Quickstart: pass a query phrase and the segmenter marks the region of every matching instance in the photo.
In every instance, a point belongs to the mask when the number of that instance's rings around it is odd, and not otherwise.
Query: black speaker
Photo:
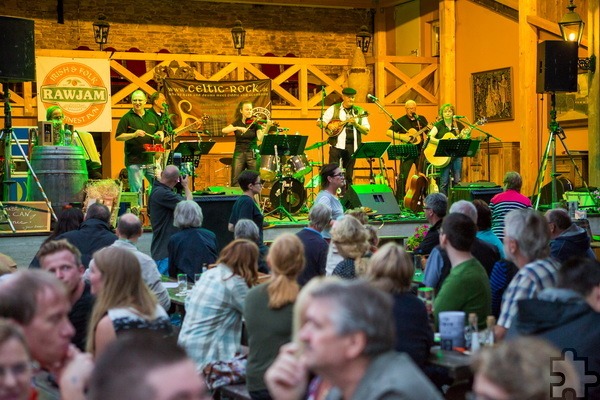
[[[536,93],[553,92],[577,92],[578,55],[578,46],[576,42],[556,41],[545,41],[538,44],[537,76]]]
[[[35,80],[35,53],[34,30],[34,21],[30,20],[3,16],[0,16],[0,81],[7,82],[22,82]]]
[[[469,183],[453,187],[451,190],[449,200],[449,205],[457,201],[462,200],[472,201],[479,198],[489,204],[489,203],[493,196],[503,191],[502,187],[493,183],[485,182],[477,183]]]
[[[346,209],[351,208],[368,207],[375,211],[375,214],[400,214],[400,209],[392,190],[386,185],[351,185],[343,199],[342,204]]]
[[[233,232],[228,231],[228,223],[234,203],[240,196],[207,195],[205,196],[194,197],[194,201],[200,206],[204,217],[202,227],[211,231],[216,234],[218,245],[218,252],[234,239]]]

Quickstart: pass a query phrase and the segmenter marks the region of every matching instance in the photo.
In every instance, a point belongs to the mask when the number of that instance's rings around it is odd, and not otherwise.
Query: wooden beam
[[[595,72],[588,72],[588,126],[589,172],[589,185],[596,187],[600,186],[600,142],[598,139],[600,132],[600,114],[599,110],[600,104],[600,70],[597,59]],[[597,58],[600,55],[600,45],[599,41],[600,37],[600,15],[599,0],[589,0],[588,7],[588,17],[587,32],[591,44],[588,50],[588,57],[594,54]]]
[[[472,2],[484,7],[489,10],[493,12],[497,13],[509,19],[514,21],[518,21],[518,3],[515,1],[503,1],[503,2],[492,0],[471,0]],[[511,3],[513,5],[507,5]]]
[[[372,0],[306,0],[302,2],[297,2],[282,0],[262,0],[258,1],[254,0],[213,0],[210,2],[223,3],[250,4],[255,5],[283,6],[298,7],[330,8],[345,9],[368,9],[376,7],[376,2]],[[195,0],[198,1],[205,1],[203,0]]]
[[[455,0],[441,0],[439,4],[440,28],[440,104],[450,103],[455,105],[456,97],[456,7]]]

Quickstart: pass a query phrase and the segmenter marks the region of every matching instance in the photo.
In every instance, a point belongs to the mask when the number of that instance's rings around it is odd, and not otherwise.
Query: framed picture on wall
[[[557,114],[556,118],[558,123],[564,128],[577,127],[586,127],[588,124],[588,76],[587,72],[577,74],[577,92],[562,92],[556,93],[556,108]],[[550,96],[548,96],[549,110],[550,108]]]
[[[487,122],[510,120],[514,120],[512,85],[512,67],[501,68],[501,69],[472,73],[472,86],[474,119],[487,118]]]

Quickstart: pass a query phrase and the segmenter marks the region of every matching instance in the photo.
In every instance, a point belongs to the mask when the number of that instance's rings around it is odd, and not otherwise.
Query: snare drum
[[[311,172],[311,167],[305,154],[293,156],[286,162],[291,166],[292,171],[291,176],[296,179],[301,179],[305,175]]]
[[[275,155],[262,155],[261,158],[260,176],[262,180],[266,181],[270,181],[274,180],[277,174],[277,166],[276,159]]]

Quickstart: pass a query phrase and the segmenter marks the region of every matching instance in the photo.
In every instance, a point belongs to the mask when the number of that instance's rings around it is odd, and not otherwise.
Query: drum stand
[[[551,92],[550,97],[551,104],[550,119],[550,133],[544,154],[543,155],[533,194],[536,198],[534,206],[534,209],[538,210],[541,196],[541,188],[547,167],[548,159],[551,156],[551,191],[552,195],[551,204],[552,209],[558,204],[557,183],[557,177],[562,174],[556,172],[556,138],[560,139],[561,143],[577,174],[583,183],[590,198],[594,199],[596,206],[599,206],[597,201],[592,195],[588,183],[584,180],[580,170],[575,162],[564,141],[566,135],[556,120],[556,101],[555,92]]]
[[[277,212],[279,216],[279,220],[283,220],[284,217],[286,217],[292,222],[297,222],[287,209],[283,205],[283,197],[289,198],[289,196],[294,194],[290,194],[290,189],[287,183],[282,179],[282,167],[280,162],[280,158],[278,154],[277,145],[274,146],[277,173],[275,182],[280,181],[281,183],[281,187],[279,195],[277,197],[279,198],[279,202],[278,206],[264,216],[269,216]]]

